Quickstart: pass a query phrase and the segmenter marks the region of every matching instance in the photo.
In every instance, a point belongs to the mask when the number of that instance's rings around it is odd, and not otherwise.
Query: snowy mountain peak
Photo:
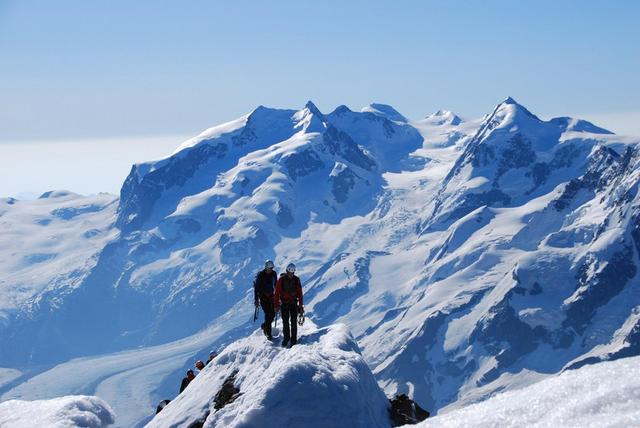
[[[607,142],[598,142],[596,133],[604,135],[609,132],[588,122],[569,118],[557,118],[544,122],[510,97],[497,106],[494,111],[482,124],[475,135],[470,139],[463,152],[445,178],[441,197],[442,205],[438,205],[432,218],[448,221],[460,219],[483,205],[492,206],[505,206],[516,205],[530,199],[532,195],[550,191],[565,180],[568,172],[578,175],[583,171],[587,162],[597,162],[596,157],[589,157],[593,147]],[[441,211],[445,216],[438,216]],[[581,143],[570,142],[577,140]]]
[[[507,98],[498,104],[498,108],[500,106],[512,106],[516,108],[522,109],[528,112],[531,114],[527,108],[518,102],[513,98],[509,95]]]
[[[322,117],[323,115],[314,103],[310,100],[305,104],[305,109],[309,110],[311,113],[316,115]]]
[[[500,120],[500,126],[506,126],[514,124],[518,125],[524,122],[532,121],[541,122],[539,118],[522,105],[517,103],[513,98],[509,97],[499,104],[494,111],[492,117],[488,120]]]
[[[499,146],[512,145],[514,139],[523,140],[526,144],[533,145],[533,149],[537,151],[547,151],[554,148],[558,142],[561,134],[566,130],[566,126],[562,127],[550,121],[544,121],[540,119],[526,108],[510,97],[497,105],[492,114],[485,118],[467,147],[468,151],[478,151],[478,145],[482,144],[490,146],[498,145]],[[482,153],[491,155],[492,148],[481,148]]]
[[[426,119],[426,120],[436,125],[442,125],[446,124],[453,125],[458,125],[462,123],[462,119],[451,111],[441,109],[430,115]]]
[[[334,111],[329,114],[339,116],[348,113],[352,113],[352,110],[347,107],[347,106],[343,104],[334,109]]]
[[[38,199],[43,199],[64,198],[77,198],[82,196],[78,194],[67,190],[51,190],[53,191],[48,191],[39,196]]]
[[[284,120],[285,122],[287,117],[291,117],[295,111],[288,109],[283,109],[268,107],[260,105],[250,113],[247,118],[246,124],[245,126],[256,128],[265,128],[270,124],[276,121],[280,122]]]
[[[298,111],[293,115],[293,119],[296,123],[295,128],[301,129],[305,132],[309,133],[314,132],[323,132],[326,128],[326,119],[324,115],[315,105],[312,101],[308,101],[303,109]]]
[[[563,133],[573,132],[597,134],[612,134],[612,132],[597,126],[587,121],[568,117],[559,117],[546,121],[541,119],[509,96],[505,101],[497,105],[492,114],[485,118],[473,140],[477,142],[481,141],[506,142],[510,141],[508,135],[529,140],[536,151],[554,150]]]
[[[397,122],[401,122],[406,123],[407,119],[390,105],[383,104],[379,103],[373,103],[361,109],[362,112],[372,113],[378,116],[383,117],[389,120]]]

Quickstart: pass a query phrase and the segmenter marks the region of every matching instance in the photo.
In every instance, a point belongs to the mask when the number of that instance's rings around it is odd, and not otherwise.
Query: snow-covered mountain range
[[[236,120],[208,130],[185,143],[166,159],[134,165],[118,197],[107,195],[84,197],[67,192],[52,192],[35,201],[0,199],[0,367],[1,398],[45,398],[67,394],[96,394],[110,402],[124,427],[142,423],[158,400],[175,393],[181,372],[199,352],[231,343],[253,330],[251,282],[264,260],[275,259],[277,268],[295,261],[303,284],[308,315],[320,328],[339,322],[347,325],[380,386],[388,394],[407,393],[429,411],[448,410],[485,398],[497,391],[523,385],[572,367],[640,354],[640,294],[637,274],[640,248],[639,138],[618,136],[588,122],[569,118],[542,120],[509,97],[481,120],[464,120],[449,111],[439,111],[418,122],[409,120],[389,106],[374,103],[357,113],[342,105],[326,115],[310,102],[300,111],[261,107]]]

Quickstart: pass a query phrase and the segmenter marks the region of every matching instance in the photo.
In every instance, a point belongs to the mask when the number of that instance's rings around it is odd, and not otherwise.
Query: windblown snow
[[[141,426],[150,420],[158,400],[174,397],[185,370],[210,350],[231,347],[254,330],[251,283],[266,259],[275,260],[277,270],[294,261],[303,284],[307,316],[321,329],[339,323],[347,325],[374,377],[387,396],[405,393],[434,414],[484,400],[498,391],[520,388],[565,370],[640,354],[640,194],[640,138],[614,134],[586,121],[564,117],[543,120],[509,97],[480,120],[468,120],[444,109],[416,122],[408,119],[391,106],[376,103],[356,112],[343,105],[325,114],[310,102],[298,111],[260,107],[237,120],[214,127],[183,144],[168,158],[134,165],[118,196],[80,196],[67,191],[49,192],[36,201],[0,198],[0,371],[0,399],[44,399],[73,394],[98,395],[112,404],[120,426]]]

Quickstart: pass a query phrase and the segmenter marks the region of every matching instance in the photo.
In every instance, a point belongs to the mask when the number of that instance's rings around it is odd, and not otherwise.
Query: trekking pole
[[[259,314],[259,308],[257,305],[255,308],[253,320],[254,324],[255,322],[258,318]]]
[[[277,322],[278,316],[278,312],[275,313],[274,321],[275,323],[274,328],[277,328]]]

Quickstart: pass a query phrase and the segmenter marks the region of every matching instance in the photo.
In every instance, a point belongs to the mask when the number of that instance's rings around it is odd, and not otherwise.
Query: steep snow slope
[[[258,332],[229,346],[192,381],[186,389],[149,423],[146,427],[186,427],[200,419],[204,419],[204,427],[302,426],[309,427],[390,427],[387,399],[377,384],[357,345],[344,325],[336,325],[319,329],[307,325],[301,331],[299,344],[287,350],[267,341],[262,333]],[[215,402],[216,395],[230,375],[234,378],[233,384],[240,394],[234,401],[219,409]]]
[[[85,197],[69,192],[46,192],[36,201],[22,201],[11,198],[0,198],[0,247],[4,249],[4,256],[0,258],[0,324],[7,322],[10,315],[21,309],[29,312],[40,297],[48,292],[66,294],[80,285],[83,277],[95,264],[95,256],[115,233],[111,228],[117,206],[115,196],[105,194],[89,197]]]
[[[462,427],[466,428],[494,426],[507,427],[611,427],[628,427],[640,425],[640,358],[635,357],[613,362],[604,362],[563,373],[522,389],[499,394],[485,401],[450,412],[445,412],[416,426],[424,428],[433,427]]]
[[[86,396],[66,396],[49,400],[26,401],[12,400],[0,403],[0,426],[7,428],[22,428],[37,427],[60,428],[78,427],[97,428],[105,427],[114,423],[116,417],[108,404],[98,397]]]
[[[83,278],[68,292],[29,293],[38,304],[8,312],[0,330],[2,364],[12,368],[31,360],[24,376],[4,387],[5,398],[47,391],[56,372],[95,365],[80,382],[63,382],[55,392],[143,396],[113,404],[134,424],[144,420],[161,391],[179,382],[179,369],[199,350],[243,336],[251,326],[250,280],[266,258],[274,259],[278,268],[293,260],[303,281],[308,314],[320,327],[343,321],[355,336],[376,377],[387,393],[406,392],[431,411],[476,401],[505,388],[524,385],[566,368],[639,354],[638,229],[638,139],[616,136],[587,122],[566,118],[543,121],[510,98],[481,120],[469,121],[442,110],[420,121],[410,121],[388,105],[374,104],[357,113],[342,105],[326,115],[309,102],[301,111],[259,108],[247,116],[209,130],[180,147],[175,154],[163,160],[136,165],[123,186],[113,227],[113,205],[109,205],[106,237]],[[45,365],[87,355],[56,367],[27,382]],[[91,260],[93,252],[79,248],[74,261]],[[127,367],[120,375],[113,364],[101,365],[113,357]],[[22,224],[16,216],[6,227]],[[51,275],[42,284],[60,281]],[[192,339],[201,330],[207,339]],[[167,375],[159,374],[166,358]]]

